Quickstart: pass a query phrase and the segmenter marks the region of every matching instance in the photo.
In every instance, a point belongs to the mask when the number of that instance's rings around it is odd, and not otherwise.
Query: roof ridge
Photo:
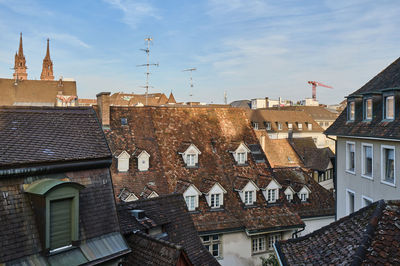
[[[150,235],[140,231],[136,231],[132,233],[139,236],[146,238],[152,241],[154,241],[169,247],[177,249],[179,251],[184,250],[182,246],[180,245],[175,244],[171,242],[161,239],[156,238]]]

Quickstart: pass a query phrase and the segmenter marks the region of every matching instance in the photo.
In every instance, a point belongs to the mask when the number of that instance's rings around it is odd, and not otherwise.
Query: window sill
[[[49,255],[51,256],[52,255],[58,254],[72,249],[77,248],[71,244],[70,245],[54,249],[49,251]]]
[[[366,179],[374,181],[373,180],[373,176],[369,176],[367,175],[361,174],[361,178],[362,177]]]
[[[211,212],[215,212],[224,211],[224,208],[222,207],[211,207],[209,211]]]
[[[353,175],[357,175],[355,173],[355,171],[345,170],[345,172]]]
[[[273,252],[273,249],[269,250],[270,249],[267,250],[255,252],[252,252],[251,256],[252,255],[253,256],[262,254],[269,253]]]
[[[381,183],[392,187],[396,187],[395,183],[391,183],[383,180],[381,180]]]

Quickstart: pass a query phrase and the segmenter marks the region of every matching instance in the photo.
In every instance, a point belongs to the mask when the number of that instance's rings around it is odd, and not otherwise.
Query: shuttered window
[[[72,203],[72,198],[67,199],[55,200],[50,202],[50,249],[54,249],[70,245],[71,243],[71,223],[72,209],[71,211]]]

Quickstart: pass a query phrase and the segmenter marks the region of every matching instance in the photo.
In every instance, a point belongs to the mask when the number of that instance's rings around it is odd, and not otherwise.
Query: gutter
[[[98,159],[86,161],[75,161],[56,163],[44,165],[29,166],[12,168],[4,169],[0,169],[0,177],[25,176],[35,175],[40,174],[46,174],[64,172],[72,171],[76,171],[76,169],[83,170],[101,168],[107,168],[111,166],[112,160],[111,158],[102,159]]]

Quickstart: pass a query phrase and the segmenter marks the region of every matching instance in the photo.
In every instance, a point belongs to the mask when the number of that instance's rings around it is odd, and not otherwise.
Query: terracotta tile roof
[[[59,162],[83,160],[89,160],[103,158],[110,158],[111,154],[104,136],[103,132],[93,109],[80,107],[74,108],[34,107],[0,107],[0,155],[0,167],[15,167],[28,164],[39,164],[53,162]]]
[[[325,134],[330,135],[356,136],[361,137],[377,137],[391,139],[400,139],[400,132],[398,128],[400,124],[400,117],[396,114],[393,121],[383,121],[383,107],[382,90],[393,88],[397,90],[400,86],[400,57],[390,65],[378,74],[363,86],[359,89],[348,96],[355,99],[356,116],[354,122],[347,122],[347,108],[341,113],[337,119],[325,132]],[[371,94],[376,93],[373,97],[373,117],[372,121],[368,122],[363,121],[362,108],[362,96],[365,94]],[[396,97],[395,102],[397,102],[397,96]]]
[[[70,95],[75,96],[77,95],[76,82],[74,81],[62,81],[60,84],[60,81],[40,80],[19,80],[18,85],[14,86],[15,80],[13,79],[8,79],[0,78],[0,105],[14,105],[14,103],[21,103],[33,105],[50,105],[54,106],[56,103],[56,97],[61,91],[63,95]]]
[[[279,256],[284,265],[320,264],[361,265],[395,265],[400,263],[400,226],[398,223],[400,216],[400,201],[385,201],[381,200],[326,226],[303,237],[278,242],[276,246]]]
[[[269,162],[271,165],[271,167],[302,167],[303,164],[301,159],[295,151],[290,144],[290,139],[273,139],[265,138],[265,153]]]
[[[249,120],[253,123],[258,123],[258,129],[266,129],[266,124],[269,122],[271,125],[271,130],[268,130],[268,132],[289,132],[289,123],[292,123],[292,132],[323,132],[323,130],[315,120],[307,113],[303,111],[288,111],[284,110],[264,109],[258,109],[254,110],[247,110],[247,116]],[[278,130],[278,123],[282,123],[282,130]],[[309,130],[307,124],[312,124],[312,128],[313,129]],[[302,129],[299,129],[299,123],[303,124],[302,125]]]
[[[191,262],[195,265],[219,265],[215,258],[204,248],[194,226],[193,222],[187,210],[186,204],[181,194],[171,194],[149,199],[120,204],[118,207],[118,211],[121,229],[124,234],[129,235],[132,231],[139,230],[143,232],[148,228],[139,223],[136,218],[131,215],[130,210],[144,210],[146,217],[156,222],[156,225],[162,225],[168,236],[164,239],[172,244],[181,246],[188,256]],[[135,252],[135,244],[132,247],[133,252]],[[139,247],[141,251],[143,247]]]
[[[249,100],[237,100],[239,101],[234,101],[229,104],[233,107],[249,109],[251,108],[251,101]]]
[[[334,120],[338,117],[338,113],[335,113],[330,111],[324,107],[322,106],[286,106],[280,108],[281,110],[296,111],[303,111],[310,115],[314,120]],[[272,108],[276,110],[278,108]]]
[[[88,106],[97,105],[97,99],[85,99],[79,98],[78,101],[79,106]]]
[[[127,188],[138,196],[148,182],[153,182],[159,195],[175,192],[183,192],[188,183],[192,184],[205,194],[217,181],[227,192],[224,196],[224,207],[216,210],[209,207],[204,195],[200,196],[198,211],[191,213],[197,230],[204,232],[238,228],[242,230],[248,226],[252,228],[256,228],[256,223],[251,217],[253,212],[270,218],[257,224],[257,230],[270,230],[283,227],[302,227],[303,223],[298,215],[281,205],[266,206],[259,190],[260,204],[252,209],[245,208],[244,204],[240,199],[238,193],[233,191],[233,182],[235,177],[239,176],[252,179],[257,184],[260,175],[267,176],[272,175],[267,162],[256,162],[249,153],[247,164],[242,166],[237,165],[229,151],[233,143],[244,142],[249,148],[254,144],[253,150],[260,150],[257,139],[244,111],[238,108],[182,107],[114,107],[110,108],[111,118],[111,129],[106,132],[112,151],[124,149],[130,152],[138,146],[147,151],[151,156],[149,172],[138,172],[133,161],[129,173],[118,173],[115,159],[111,168],[116,196],[122,188]],[[189,143],[193,143],[201,152],[198,168],[186,168],[178,151]],[[121,117],[128,117],[128,125],[121,127],[120,122]]]
[[[134,106],[140,103],[144,105],[146,104],[146,95],[144,94],[133,94],[118,92],[120,93],[115,93],[110,96],[110,104],[116,106]],[[164,105],[168,103],[168,99],[164,93],[149,93],[147,96],[147,105],[156,106],[160,105]]]

